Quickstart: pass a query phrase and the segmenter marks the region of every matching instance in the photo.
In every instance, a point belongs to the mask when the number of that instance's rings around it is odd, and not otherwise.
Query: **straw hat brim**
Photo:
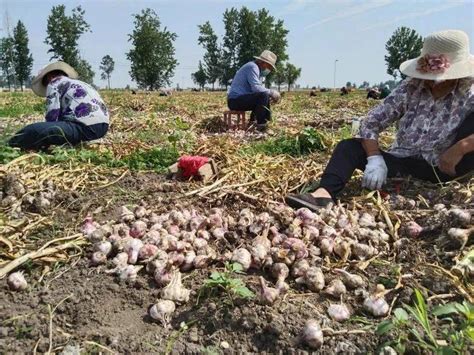
[[[68,64],[64,62],[58,61],[59,62],[52,63],[43,68],[33,80],[31,88],[34,93],[39,96],[44,97],[46,96],[47,89],[45,85],[42,84],[43,79],[48,73],[56,70],[60,70],[64,72],[69,78],[75,79],[79,76],[75,69]]]
[[[474,76],[474,57],[471,56],[470,58],[466,60],[453,63],[446,69],[444,73],[423,73],[417,70],[418,65],[418,61],[420,57],[403,62],[400,66],[400,71],[405,75],[414,78],[422,79],[427,80],[448,80],[457,79]]]
[[[260,56],[254,56],[254,58],[262,61],[267,63],[271,65],[275,71],[277,70],[275,65],[271,62],[267,60],[267,59]]]

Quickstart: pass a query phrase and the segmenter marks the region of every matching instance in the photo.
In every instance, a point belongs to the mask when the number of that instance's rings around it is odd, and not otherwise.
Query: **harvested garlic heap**
[[[51,206],[51,202],[55,196],[56,192],[54,184],[50,181],[43,181],[39,187],[35,187],[34,193],[30,193],[25,186],[20,177],[13,173],[9,173],[2,178],[0,186],[2,186],[0,193],[0,207],[4,208],[8,208],[15,218],[20,218],[23,212],[28,211],[43,213],[48,211]]]
[[[93,244],[92,265],[107,264],[112,267],[105,272],[116,274],[119,280],[134,282],[142,268],[152,275],[157,285],[162,288],[161,298],[154,307],[150,308],[150,316],[166,325],[178,304],[186,303],[189,299],[190,291],[183,286],[181,273],[209,267],[212,263],[238,262],[244,270],[254,269],[262,270],[269,275],[268,280],[260,277],[257,295],[261,303],[270,305],[278,301],[289,288],[289,284],[315,292],[321,292],[332,300],[327,311],[329,316],[336,321],[344,321],[350,317],[351,309],[342,302],[348,292],[366,295],[364,310],[375,316],[382,316],[386,310],[384,292],[379,291],[370,294],[366,291],[369,285],[361,276],[343,269],[337,269],[323,272],[323,265],[327,259],[340,262],[365,260],[383,252],[389,252],[393,245],[385,223],[378,221],[368,212],[349,211],[339,206],[323,210],[316,214],[305,208],[295,211],[285,206],[277,206],[271,211],[257,214],[249,209],[243,209],[234,217],[217,208],[210,209],[206,215],[194,210],[173,210],[159,215],[140,205],[133,210],[124,206],[118,209],[116,221],[101,225],[87,217],[81,230]]]

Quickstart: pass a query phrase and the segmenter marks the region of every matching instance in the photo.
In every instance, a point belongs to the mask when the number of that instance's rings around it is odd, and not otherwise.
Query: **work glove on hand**
[[[367,161],[368,161],[365,169],[363,178],[361,186],[372,190],[380,189],[386,181],[388,170],[386,164],[382,155],[375,155],[367,157]]]
[[[270,94],[271,102],[276,103],[278,103],[280,101],[281,97],[280,93],[278,91],[274,90],[270,90]]]

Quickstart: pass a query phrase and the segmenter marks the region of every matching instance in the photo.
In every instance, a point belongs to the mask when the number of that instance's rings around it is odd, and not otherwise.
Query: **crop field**
[[[389,180],[383,191],[361,190],[361,172],[356,173],[335,206],[316,214],[306,210],[293,211],[283,204],[285,195],[314,189],[336,143],[351,136],[351,119],[365,114],[378,102],[365,99],[365,91],[355,91],[346,96],[329,92],[310,97],[308,92],[288,92],[274,108],[270,134],[262,135],[251,131],[227,130],[221,119],[226,106],[224,93],[200,92],[180,92],[164,98],[155,93],[134,93],[113,90],[100,92],[111,111],[111,127],[105,139],[73,149],[60,147],[46,152],[23,152],[7,147],[7,138],[25,124],[43,120],[43,100],[30,93],[0,93],[0,338],[0,353],[75,353],[79,350],[94,353],[285,353],[309,351],[324,353],[390,353],[468,353],[474,351],[474,250],[473,245],[474,181],[473,175],[447,184],[432,184],[408,178]],[[172,180],[166,171],[181,155],[201,155],[214,159],[219,173],[209,182]],[[381,136],[382,145],[388,148],[394,133],[393,127]],[[19,270],[25,276],[12,285],[11,274]]]

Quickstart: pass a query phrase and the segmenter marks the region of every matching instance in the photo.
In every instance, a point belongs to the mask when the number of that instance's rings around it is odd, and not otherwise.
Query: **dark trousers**
[[[356,139],[347,139],[338,143],[322,176],[319,186],[327,190],[333,198],[342,190],[353,174],[356,169],[363,170],[367,163],[367,156],[360,140]],[[436,167],[432,167],[429,163],[422,159],[412,157],[400,158],[386,152],[382,152],[386,164],[388,169],[388,177],[395,177],[410,176],[435,183],[449,181],[455,178],[442,172]],[[474,152],[465,155],[456,167],[456,177],[464,175],[471,171],[474,171]],[[474,113],[467,117],[459,128],[455,142],[474,134]]]
[[[264,124],[271,119],[270,102],[270,95],[266,92],[258,92],[244,95],[242,95],[236,98],[228,98],[228,106],[230,110],[241,111],[252,111],[251,117],[257,120],[257,124]]]
[[[52,145],[62,145],[66,144],[74,146],[84,141],[89,141],[101,138],[108,132],[108,123],[101,123],[87,126],[77,122],[69,121],[58,121],[56,122],[44,122],[34,123],[26,126],[15,134],[8,142],[10,146],[28,150],[37,150],[44,149]]]

